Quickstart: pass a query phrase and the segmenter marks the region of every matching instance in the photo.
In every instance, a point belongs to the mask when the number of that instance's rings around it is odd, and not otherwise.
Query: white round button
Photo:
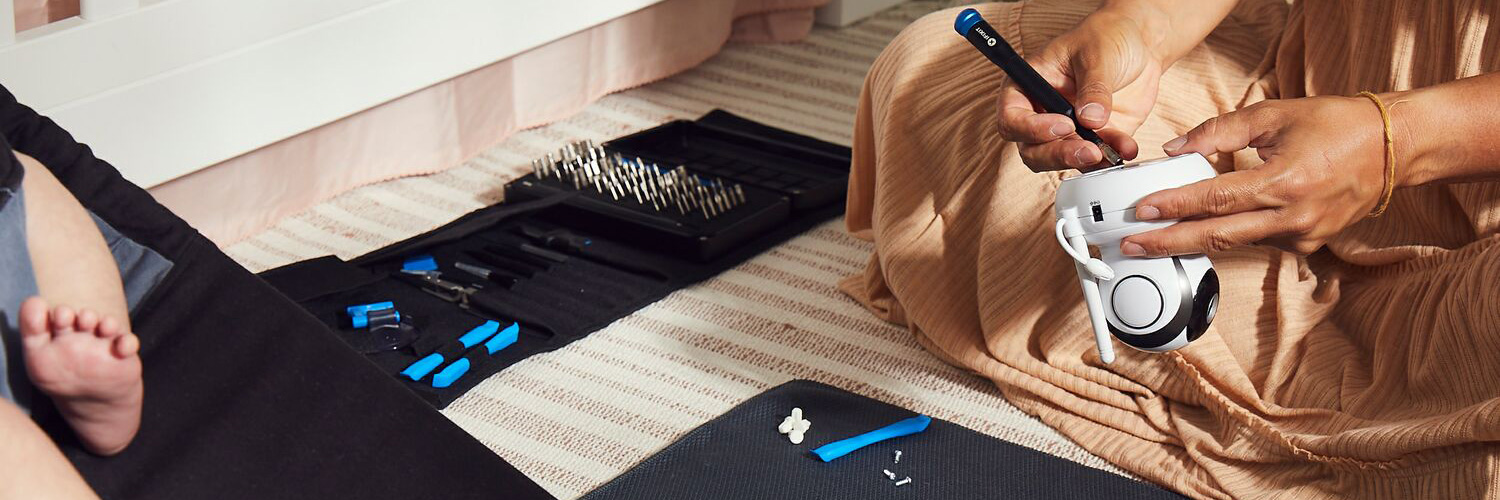
[[[1145,328],[1156,322],[1162,313],[1164,306],[1161,293],[1152,281],[1140,275],[1131,275],[1119,281],[1115,286],[1111,295],[1111,305],[1117,319],[1126,326],[1139,329]]]

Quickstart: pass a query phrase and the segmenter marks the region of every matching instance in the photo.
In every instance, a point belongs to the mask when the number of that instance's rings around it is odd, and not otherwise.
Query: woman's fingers
[[[1137,203],[1135,218],[1145,221],[1179,219],[1210,216],[1220,216],[1264,208],[1280,207],[1281,201],[1268,193],[1276,167],[1269,163],[1255,169],[1230,172],[1184,186],[1160,191],[1147,196]]]
[[[1067,137],[1075,132],[1072,122],[1065,116],[1052,113],[1037,113],[1029,102],[1015,87],[1007,85],[1002,94],[1001,102],[1000,137],[1008,141],[1025,144],[1044,143]]]
[[[1209,119],[1191,130],[1187,134],[1169,141],[1163,145],[1164,151],[1173,157],[1194,152],[1205,155],[1234,152],[1253,146],[1258,147],[1257,140],[1267,134],[1280,128],[1282,113],[1267,101],[1259,103]]]
[[[1139,145],[1130,135],[1121,130],[1110,128],[1106,128],[1095,131],[1106,143],[1112,146],[1119,155],[1127,161],[1135,159],[1139,154]]]
[[[1088,170],[1098,165],[1103,159],[1102,152],[1093,143],[1077,138],[1058,140],[1041,144],[1020,144],[1019,149],[1020,155],[1025,163],[1035,171],[1056,170],[1071,168],[1083,170]]]
[[[1158,257],[1194,254],[1227,250],[1234,247],[1258,242],[1283,233],[1280,222],[1282,216],[1277,210],[1265,209],[1206,219],[1183,221],[1168,227],[1127,237],[1121,242],[1121,252],[1127,256],[1140,257]]]
[[[1086,127],[1097,130],[1107,127],[1113,105],[1113,94],[1121,84],[1123,69],[1120,59],[1113,57],[1104,57],[1098,50],[1083,50],[1070,60],[1076,86],[1074,103],[1080,123]]]

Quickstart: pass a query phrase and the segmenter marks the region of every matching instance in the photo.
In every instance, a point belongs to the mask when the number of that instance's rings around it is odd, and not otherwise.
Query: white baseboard
[[[880,11],[901,3],[904,0],[832,0],[830,3],[818,9],[816,17],[818,24],[839,27],[843,27],[870,16]]]
[[[140,8],[95,20],[72,18],[18,34],[16,43],[0,48],[0,81],[26,104],[48,115],[119,168],[133,183],[150,187],[322,125],[656,3],[662,0],[147,0]]]

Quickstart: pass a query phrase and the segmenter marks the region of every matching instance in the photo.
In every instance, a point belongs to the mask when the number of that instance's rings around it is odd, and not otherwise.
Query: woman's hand
[[[1236,3],[1232,0],[1203,0],[1191,8],[1161,0],[1113,0],[1083,20],[1078,26],[1050,42],[1039,52],[1025,59],[1073,104],[1080,123],[1097,133],[1126,159],[1134,159],[1140,150],[1131,137],[1155,105],[1160,77],[1165,69],[1202,41]],[[1100,166],[1104,156],[1097,146],[1078,137],[1069,118],[1039,109],[1013,84],[1007,84],[999,98],[1001,138],[1017,143],[1023,160],[1034,172],[1072,168],[1086,170]]]
[[[1211,119],[1162,147],[1173,156],[1196,152],[1206,155],[1255,148],[1265,163],[1178,188],[1164,190],[1148,196],[1137,205],[1136,216],[1140,220],[1187,219],[1169,227],[1129,237],[1120,244],[1124,255],[1153,257],[1219,251],[1245,244],[1266,244],[1300,254],[1311,254],[1337,233],[1366,216],[1380,202],[1384,187],[1385,156],[1383,128],[1378,108],[1367,98],[1326,96],[1263,102]],[[1389,93],[1381,96],[1385,103],[1395,103],[1398,97]]]
[[[1164,69],[1164,63],[1149,50],[1143,25],[1126,16],[1100,11],[1089,16],[1077,27],[1050,42],[1040,53],[1026,59],[1039,73],[1073,103],[1080,123],[1094,130],[1124,158],[1133,159],[1139,152],[1138,144],[1130,137],[1145,119],[1155,103],[1160,75]],[[1017,144],[1023,160],[1034,172],[1072,168],[1087,170],[1102,163],[1103,154],[1096,145],[1079,137],[1072,121],[1065,116],[1037,108],[1012,82],[1002,88],[1000,100],[1000,136]]]

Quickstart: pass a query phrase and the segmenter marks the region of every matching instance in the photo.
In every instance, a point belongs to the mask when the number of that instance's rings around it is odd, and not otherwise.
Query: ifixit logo
[[[984,31],[984,29],[980,27],[976,27],[975,30],[983,38],[986,40],[987,45],[992,47],[997,44],[997,40],[993,37]]]

